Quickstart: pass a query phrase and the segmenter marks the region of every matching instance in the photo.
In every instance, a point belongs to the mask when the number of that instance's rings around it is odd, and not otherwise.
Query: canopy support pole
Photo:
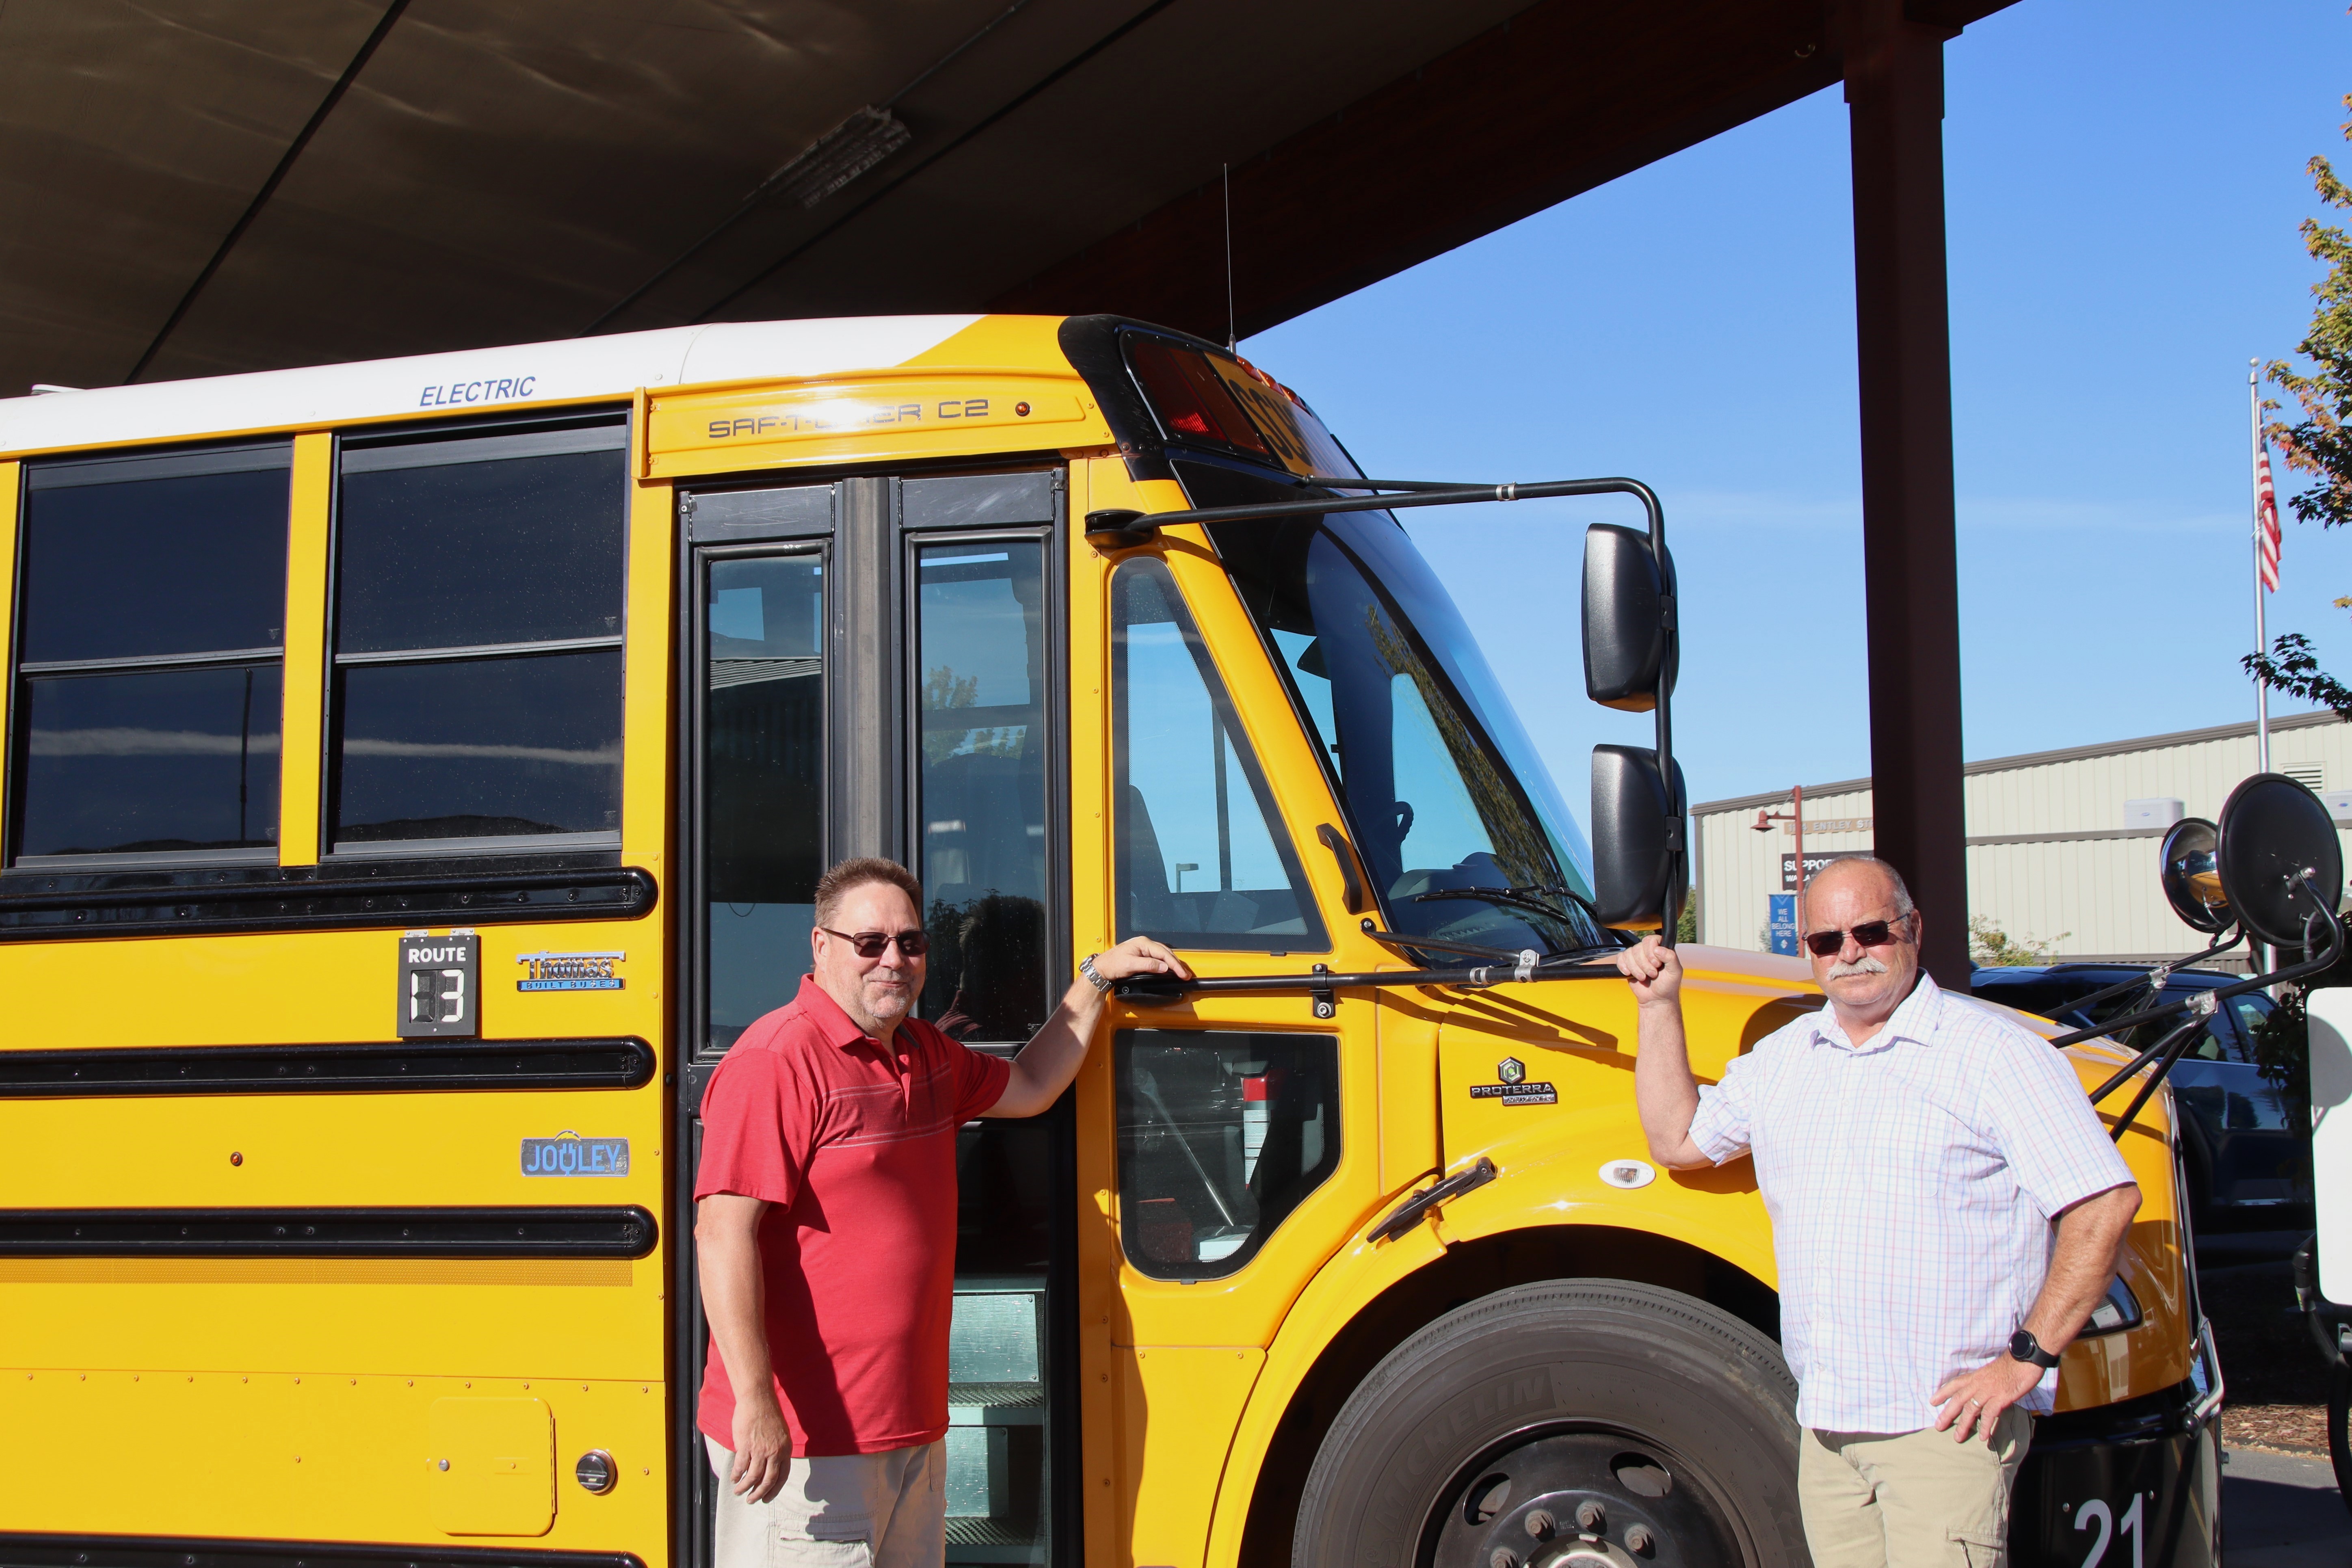
[[[1949,342],[1942,143],[1943,43],[1955,30],[1906,19],[1903,0],[1847,0],[1839,7],[1851,132],[1874,852],[1903,874],[1924,914],[1924,964],[1942,986],[1964,992],[1969,987]],[[1805,700],[1816,705],[1845,695],[1824,669],[1815,669]]]

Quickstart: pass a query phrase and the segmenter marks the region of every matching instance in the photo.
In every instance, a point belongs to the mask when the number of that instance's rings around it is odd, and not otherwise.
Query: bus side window
[[[1179,948],[1327,952],[1328,938],[1255,758],[1202,641],[1164,563],[1143,556],[1121,564],[1112,583],[1115,867],[1118,937],[1147,934]]]
[[[625,419],[599,416],[512,430],[344,440],[339,464],[330,839],[337,852],[415,853],[474,847],[551,847],[618,843],[621,805],[623,574],[625,521]]]
[[[1337,1042],[1325,1036],[1122,1029],[1114,1037],[1120,1234],[1129,1262],[1153,1278],[1192,1279],[1223,1277],[1239,1270],[1304,1198],[1328,1177],[1339,1160]]]
[[[278,444],[26,465],[20,592],[12,863],[21,867],[68,866],[92,857],[148,861],[273,860],[278,833],[282,648],[289,509],[290,446]]]

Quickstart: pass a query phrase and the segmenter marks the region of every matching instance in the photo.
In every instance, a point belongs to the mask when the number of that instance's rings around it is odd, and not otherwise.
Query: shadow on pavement
[[[2342,1568],[2352,1562],[2352,1514],[2336,1490],[2333,1471],[2326,1460],[2239,1449],[2231,1451],[2224,1471],[2222,1511],[2225,1568]]]

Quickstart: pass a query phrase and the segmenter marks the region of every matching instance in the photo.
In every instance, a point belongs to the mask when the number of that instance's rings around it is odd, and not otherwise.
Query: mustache
[[[1856,975],[1884,974],[1888,973],[1887,965],[1866,952],[1851,963],[1842,961],[1832,965],[1826,973],[1825,978],[1833,979]]]

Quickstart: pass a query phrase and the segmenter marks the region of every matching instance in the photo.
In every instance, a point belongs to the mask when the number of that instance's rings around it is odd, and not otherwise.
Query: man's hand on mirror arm
[[[1635,1086],[1637,1108],[1650,1152],[1662,1164],[1679,1169],[1710,1166],[1713,1163],[1687,1135],[1699,1104],[1697,1085],[1689,1065],[1679,994],[1683,973],[1678,954],[1654,935],[1615,955],[1616,966],[1626,978],[1638,1005]]]
[[[1075,1078],[1103,1011],[1108,995],[1081,973],[1070,985],[1055,1014],[1013,1062],[1011,1074],[1001,1098],[983,1114],[990,1117],[1021,1117],[1037,1114],[1048,1109]],[[1165,975],[1190,980],[1193,973],[1171,949],[1150,938],[1138,935],[1091,957],[1092,969],[1108,984],[1139,976]]]

